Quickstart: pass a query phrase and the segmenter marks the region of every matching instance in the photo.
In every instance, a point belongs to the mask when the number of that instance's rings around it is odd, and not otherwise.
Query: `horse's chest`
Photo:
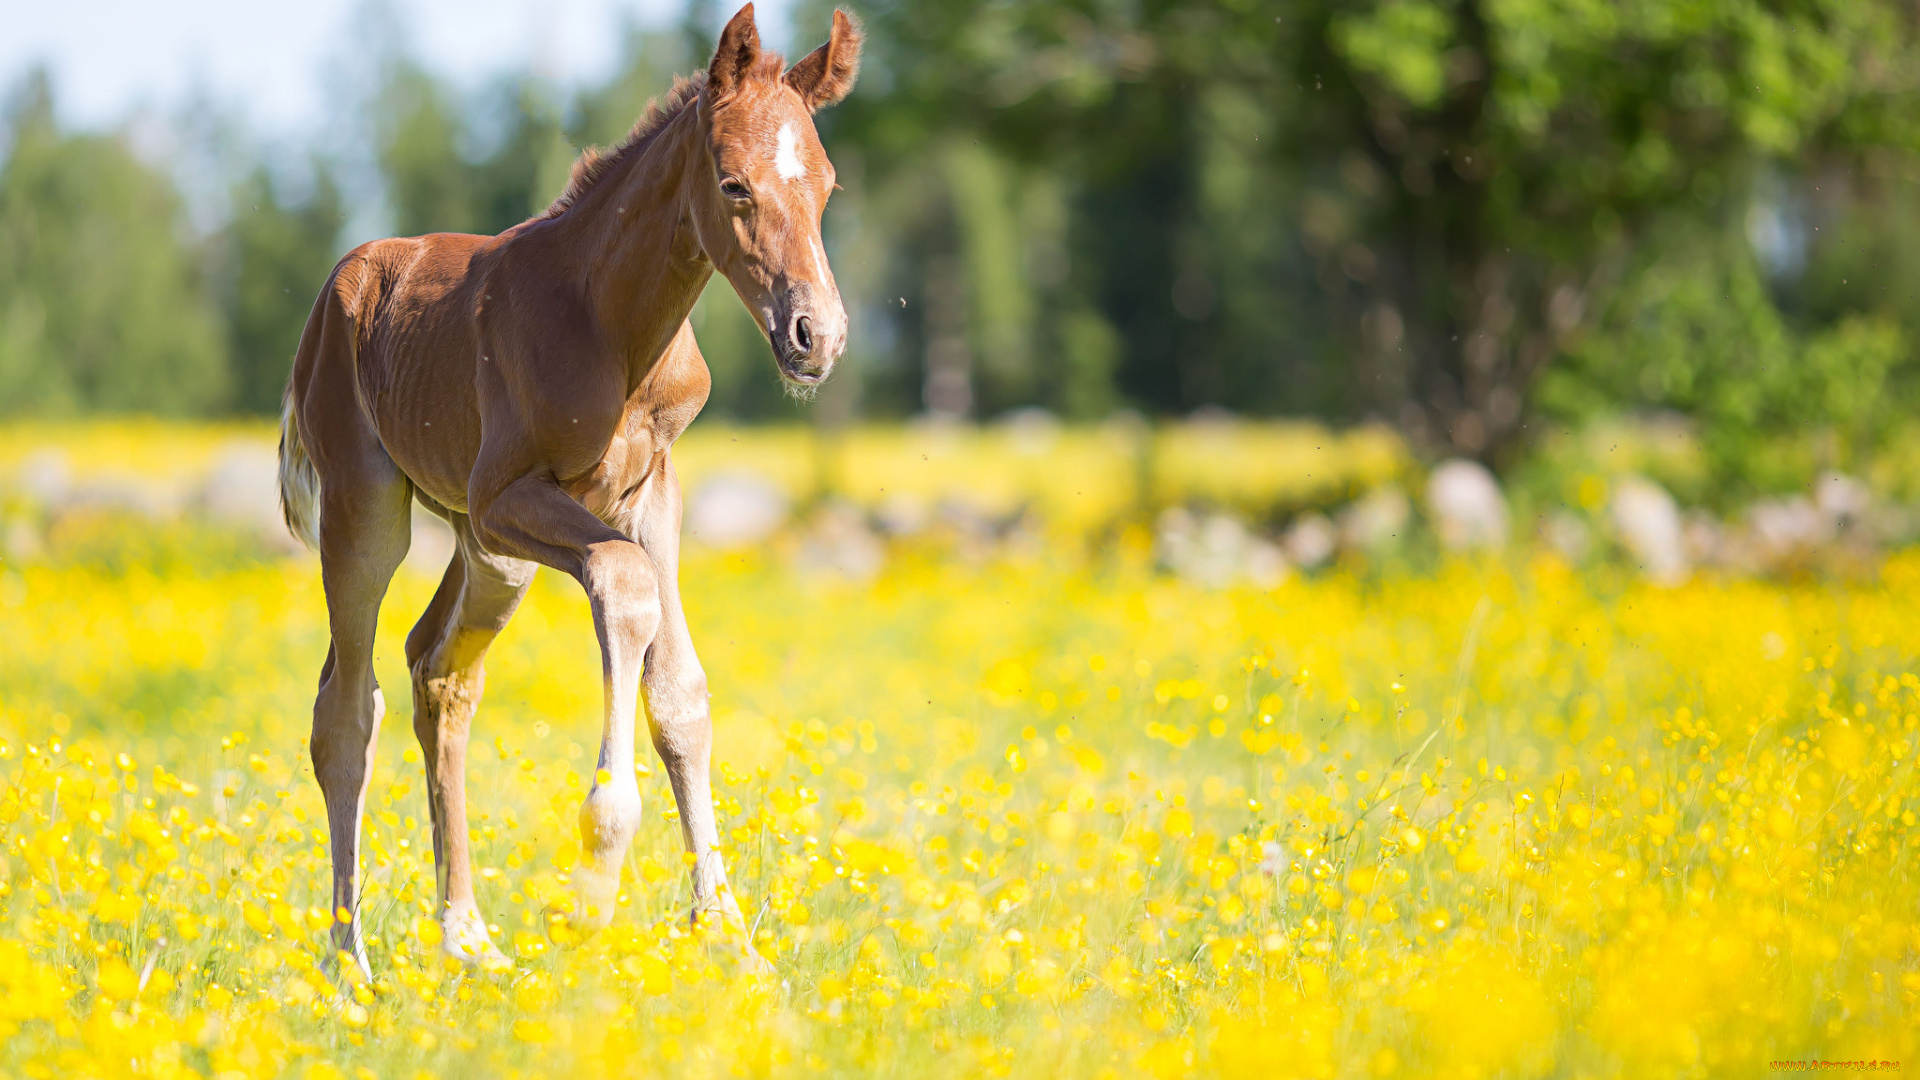
[[[661,456],[655,452],[648,439],[617,441],[593,468],[566,486],[569,494],[603,521],[625,530],[642,498],[647,484],[656,473]]]
[[[638,526],[638,514],[645,503],[648,489],[665,472],[668,449],[697,411],[700,402],[694,401],[690,410],[678,397],[664,406],[643,393],[629,404],[612,435],[593,455],[593,464],[562,485],[569,494],[603,521],[630,534]]]

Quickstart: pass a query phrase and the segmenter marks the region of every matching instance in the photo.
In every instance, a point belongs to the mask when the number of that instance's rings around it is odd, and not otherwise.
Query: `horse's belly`
[[[422,494],[449,510],[460,513],[467,512],[467,489],[477,445],[463,436],[457,423],[442,418],[437,422],[423,419],[416,415],[395,428],[391,425],[382,431],[382,439],[388,454]]]
[[[421,493],[448,510],[463,514],[467,512],[467,495],[465,487],[448,484],[428,484],[415,479],[415,486]]]
[[[417,371],[407,371],[376,411],[376,424],[387,453],[422,493],[451,511],[467,512],[467,486],[480,445],[478,416],[470,397],[457,392],[464,388],[455,375],[447,379],[454,388],[435,387]]]

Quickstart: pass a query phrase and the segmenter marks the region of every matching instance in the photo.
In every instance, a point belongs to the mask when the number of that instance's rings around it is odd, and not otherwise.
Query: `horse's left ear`
[[[851,91],[857,77],[864,33],[857,21],[843,11],[835,9],[829,41],[796,63],[784,76],[785,82],[798,93],[811,111],[840,102]]]
[[[747,2],[722,30],[709,71],[707,83],[710,100],[721,101],[732,95],[750,75],[761,56],[761,45],[755,22],[753,2]]]

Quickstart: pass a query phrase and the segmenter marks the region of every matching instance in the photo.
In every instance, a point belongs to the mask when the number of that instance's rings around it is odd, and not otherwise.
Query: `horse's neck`
[[[665,351],[692,308],[713,270],[694,233],[685,204],[688,154],[700,151],[697,105],[690,105],[615,174],[607,177],[567,214],[577,232],[574,242],[585,256],[590,303],[610,340],[641,368],[632,373],[636,383]]]

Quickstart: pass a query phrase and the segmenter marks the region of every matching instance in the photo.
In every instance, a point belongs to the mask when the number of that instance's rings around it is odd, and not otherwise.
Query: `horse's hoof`
[[[589,935],[610,925],[617,906],[619,887],[618,871],[607,874],[584,868],[576,868],[573,877],[573,895],[570,909],[563,912],[569,927],[574,934],[581,936]]]
[[[322,960],[321,969],[340,995],[351,998],[356,987],[369,987],[373,984],[370,963],[363,947],[356,946],[352,951],[334,949]]]
[[[450,937],[443,942],[441,951],[444,955],[466,967],[488,972],[498,972],[511,970],[515,964],[489,939],[477,945],[456,945]]]
[[[513,967],[512,961],[497,947],[488,928],[476,912],[449,917],[442,925],[441,953],[464,966],[490,972],[509,970]]]
[[[690,916],[690,922],[697,933],[708,936],[711,941],[730,948],[737,953],[742,972],[764,979],[776,978],[777,974],[774,965],[761,954],[751,941],[742,915],[737,910],[711,909],[704,911],[695,909]]]
[[[777,978],[777,969],[753,944],[742,941],[742,969],[759,978],[771,980]]]
[[[571,948],[584,943],[598,929],[589,921],[583,921],[577,913],[577,899],[548,905],[542,910],[541,923],[545,926],[549,940],[555,945],[562,948]]]

